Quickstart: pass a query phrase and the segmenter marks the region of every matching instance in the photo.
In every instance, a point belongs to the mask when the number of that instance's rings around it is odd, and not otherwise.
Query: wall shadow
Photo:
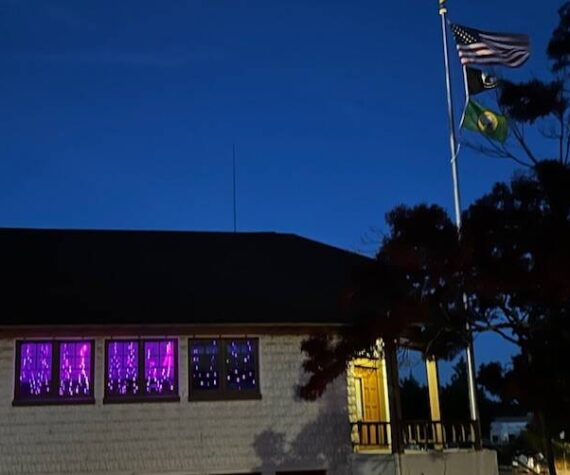
[[[350,427],[346,410],[346,403],[342,407],[340,401],[335,402],[331,394],[324,393],[322,399],[314,402],[305,402],[305,404],[319,404],[321,407],[316,417],[304,426],[294,439],[288,440],[286,433],[267,429],[260,433],[254,438],[253,446],[261,464],[254,470],[264,473],[274,473],[281,470],[313,470],[326,469],[328,473],[334,473],[343,474],[350,465],[350,455],[352,451],[350,439]]]

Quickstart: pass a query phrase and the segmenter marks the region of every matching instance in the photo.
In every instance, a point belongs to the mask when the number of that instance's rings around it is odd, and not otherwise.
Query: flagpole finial
[[[447,0],[438,0],[439,6],[439,14],[442,15],[446,13],[447,13],[447,11],[446,4]]]

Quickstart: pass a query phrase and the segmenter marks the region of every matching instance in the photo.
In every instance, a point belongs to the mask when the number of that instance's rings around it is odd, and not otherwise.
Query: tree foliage
[[[547,83],[535,79],[527,82],[519,83],[514,83],[507,81],[502,81],[502,88],[499,100],[499,103],[510,119],[519,122],[532,124],[538,119],[554,114],[558,115],[563,114],[567,106],[566,100],[563,96],[563,82],[557,80]]]
[[[559,10],[560,22],[558,26],[554,31],[547,48],[548,58],[554,62],[552,68],[554,72],[563,71],[570,66],[570,3],[566,2]]]
[[[422,349],[441,357],[452,357],[464,346],[467,338],[464,325],[465,320],[460,279],[449,279],[449,275],[457,275],[460,251],[456,228],[444,210],[439,207],[421,205],[415,208],[399,207],[390,212],[386,217],[390,232],[385,238],[375,261],[357,271],[343,308],[350,316],[352,326],[343,329],[338,335],[321,335],[313,337],[302,344],[302,349],[309,356],[303,366],[311,377],[301,391],[301,395],[309,400],[322,395],[327,384],[345,370],[347,361],[364,353],[371,354],[379,337],[387,341],[399,340],[407,342],[409,347]]]

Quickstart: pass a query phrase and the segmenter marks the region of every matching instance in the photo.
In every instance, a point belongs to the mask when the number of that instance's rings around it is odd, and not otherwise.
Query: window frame
[[[14,395],[12,403],[13,406],[65,405],[86,404],[95,404],[95,340],[91,338],[78,338],[76,339],[17,339],[15,342],[16,347],[15,354]],[[90,395],[77,397],[59,396],[60,374],[60,345],[68,343],[77,343],[79,342],[87,342],[91,345],[90,360],[90,369],[89,373],[90,381]],[[40,344],[52,344],[51,357],[51,379],[50,386],[51,396],[34,398],[23,396],[20,390],[21,352],[22,345],[27,343]]]
[[[180,402],[179,385],[179,362],[178,355],[179,337],[160,337],[140,338],[134,337],[132,338],[115,338],[105,339],[104,344],[105,348],[104,355],[104,379],[103,404],[143,403],[148,402]],[[172,341],[174,342],[174,352],[175,374],[174,390],[175,394],[160,395],[156,394],[146,394],[144,391],[145,369],[145,361],[144,346],[146,342],[153,342]],[[109,378],[108,369],[109,345],[113,343],[127,343],[136,341],[138,354],[137,363],[137,382],[141,390],[138,395],[110,395],[108,391],[108,384]]]
[[[187,358],[188,372],[188,401],[221,401],[244,400],[258,400],[262,398],[261,391],[259,344],[259,338],[253,337],[235,336],[237,337],[197,337],[188,339],[188,354]],[[226,343],[232,341],[243,341],[248,340],[252,342],[254,347],[254,365],[257,383],[256,388],[237,391],[228,389],[227,386],[227,369],[225,361],[226,353]],[[220,366],[219,370],[220,378],[219,388],[214,390],[194,390],[192,386],[193,381],[191,360],[192,354],[192,342],[207,342],[217,340],[220,350],[219,356]]]

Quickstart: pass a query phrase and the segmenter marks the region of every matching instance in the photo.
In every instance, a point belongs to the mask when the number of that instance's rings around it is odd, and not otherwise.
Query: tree
[[[309,357],[305,367],[312,375],[303,391],[306,397],[320,395],[330,379],[343,371],[347,361],[362,351],[370,349],[377,338],[395,339],[402,345],[420,349],[427,355],[448,359],[460,352],[467,342],[466,323],[476,332],[494,332],[518,347],[521,353],[513,359],[511,392],[503,395],[528,406],[540,417],[548,443],[551,432],[569,424],[566,418],[570,404],[570,365],[566,364],[570,341],[570,168],[556,161],[542,161],[532,171],[515,175],[509,183],[497,183],[492,191],[470,206],[463,216],[463,227],[460,237],[446,212],[437,206],[398,207],[387,214],[389,230],[374,261],[354,281],[345,307],[352,317],[352,325],[335,337],[323,337],[317,346],[321,354],[313,352],[316,339],[303,345]],[[547,457],[552,458],[552,448],[547,446]]]
[[[427,386],[420,383],[413,375],[411,371],[407,377],[400,379],[400,395],[402,411],[403,416],[409,420],[426,420],[429,416],[429,399]]]
[[[544,161],[535,165],[533,174],[517,176],[509,185],[497,184],[492,192],[471,206],[465,215],[463,244],[470,253],[470,263],[465,282],[473,324],[479,331],[494,331],[518,346],[521,352],[512,359],[512,369],[496,378],[504,385],[498,389],[502,397],[518,401],[535,412],[543,430],[551,473],[555,473],[551,436],[569,424],[567,409],[570,405],[570,370],[565,361],[570,342],[570,195],[570,168],[557,162]]]
[[[496,184],[492,191],[470,206],[463,216],[463,228],[460,236],[445,210],[435,205],[401,206],[387,213],[388,232],[373,263],[356,275],[344,308],[350,314],[352,324],[337,335],[322,335],[309,340],[302,345],[308,357],[304,366],[311,376],[301,393],[306,398],[318,397],[329,382],[344,371],[348,360],[364,351],[371,351],[378,337],[420,349],[432,357],[451,358],[464,348],[470,336],[465,331],[467,322],[474,332],[494,332],[519,347],[520,353],[512,360],[512,369],[498,375],[509,382],[510,391],[501,390],[502,396],[531,408],[542,422],[550,471],[555,473],[550,433],[562,426],[569,427],[567,409],[570,405],[570,365],[566,364],[570,335],[570,123],[568,72],[570,61],[570,2],[565,2],[559,10],[560,20],[548,45],[547,54],[552,63],[552,81],[534,80],[517,84],[503,80],[498,95],[499,105],[509,119],[511,138],[504,146],[491,141],[474,146],[487,155],[511,159],[528,168],[527,173],[520,172],[509,182]],[[542,160],[532,150],[524,133],[529,125],[556,144],[553,160]]]

